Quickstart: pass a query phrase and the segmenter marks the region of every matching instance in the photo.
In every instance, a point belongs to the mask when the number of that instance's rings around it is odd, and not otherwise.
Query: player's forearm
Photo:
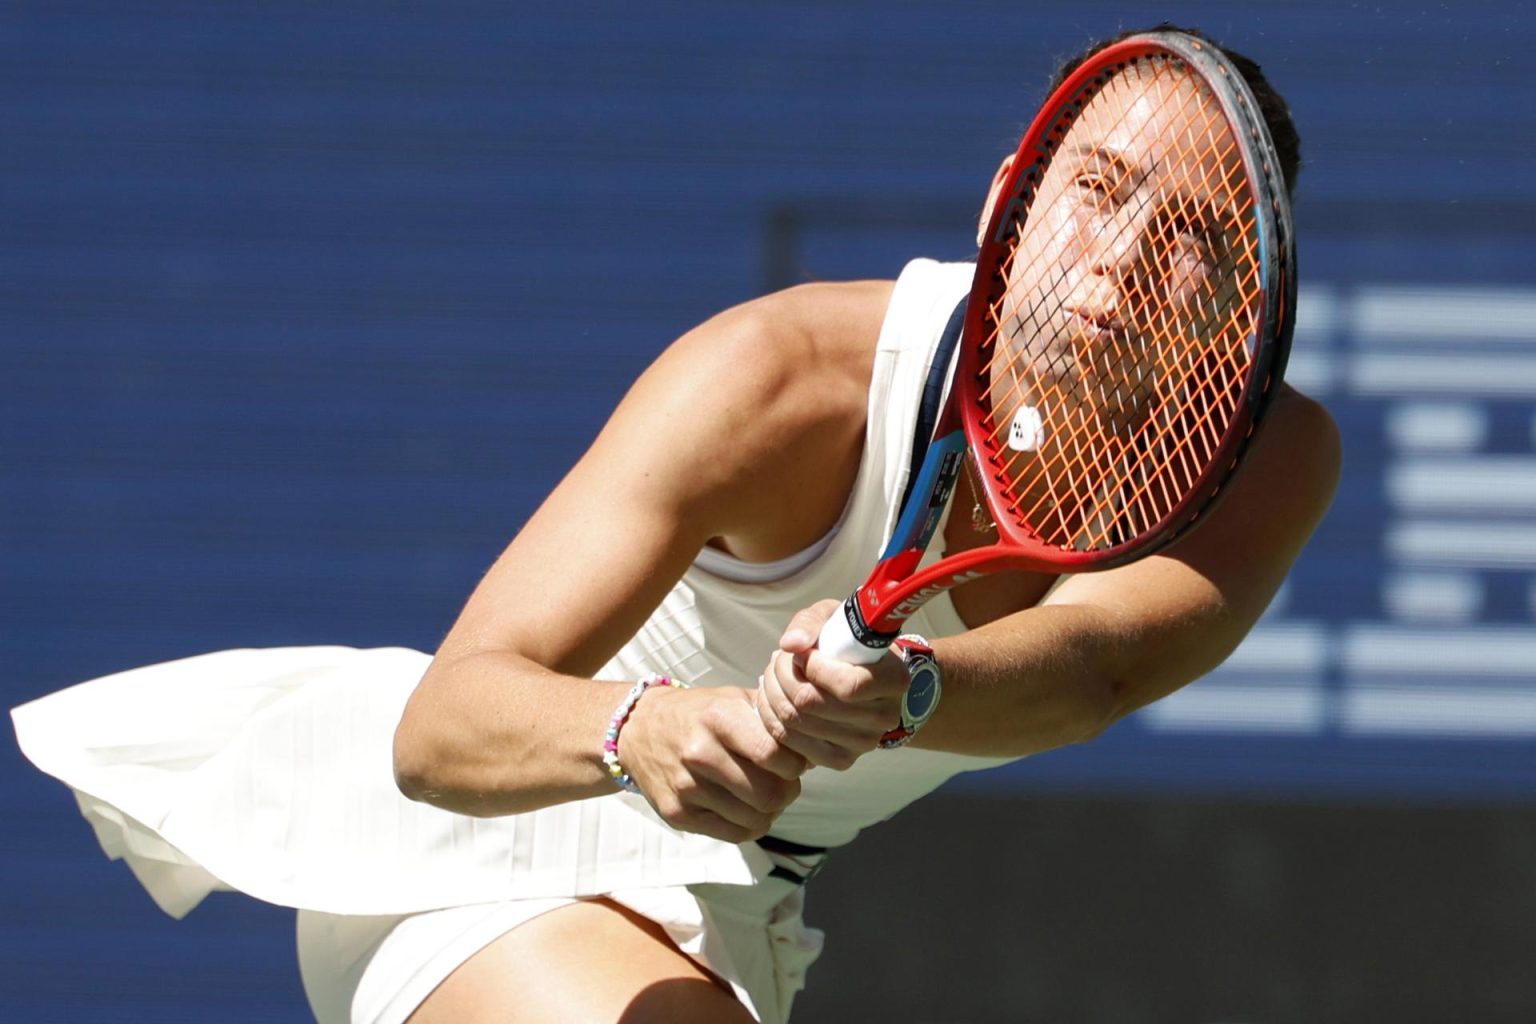
[[[965,634],[934,643],[944,674],[944,693],[938,709],[913,742],[917,746],[985,756],[1021,756],[1093,738],[1122,712],[1126,688],[1127,647],[1133,642],[1106,611],[1087,605],[1047,605],[1024,612]]]
[[[614,787],[601,761],[601,740],[609,718],[627,690],[625,684],[559,675],[508,652],[485,652],[434,663],[408,703],[395,735],[394,760],[397,783],[407,797],[465,814],[488,816],[516,813],[613,792]]]

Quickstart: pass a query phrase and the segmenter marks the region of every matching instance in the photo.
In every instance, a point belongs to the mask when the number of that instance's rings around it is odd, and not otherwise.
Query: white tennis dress
[[[760,1021],[783,1021],[821,940],[800,918],[802,888],[772,877],[773,860],[762,848],[673,831],[640,798],[623,793],[492,819],[463,816],[402,798],[393,782],[391,744],[405,702],[431,658],[411,649],[302,648],[224,651],[104,677],[39,699],[12,711],[22,751],[40,768],[71,786],[107,855],[124,859],[161,908],[179,918],[215,889],[231,889],[298,910],[301,971],[316,1015],[323,1024],[398,1024],[459,964],[515,925],[579,897],[606,895],[661,923],[682,949],[729,983]],[[615,680],[662,671],[702,687],[755,681],[789,615],[818,599],[847,595],[875,562],[893,525],[909,469],[912,429],[934,346],[956,301],[969,289],[972,266],[921,260],[903,269],[883,323],[870,391],[866,443],[852,495],[839,525],[812,549],[779,563],[750,565],[706,549],[634,637],[598,675]],[[802,796],[777,820],[774,837],[809,846],[836,847],[961,772],[1002,761],[905,748],[868,754],[846,773],[814,768],[802,778]],[[946,596],[916,614],[911,628],[938,637],[964,630]]]

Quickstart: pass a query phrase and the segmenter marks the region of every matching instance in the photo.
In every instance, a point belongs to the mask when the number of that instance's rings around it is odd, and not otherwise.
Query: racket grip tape
[[[857,664],[872,664],[880,660],[897,634],[877,632],[866,625],[855,598],[850,597],[843,605],[838,614],[833,615],[823,626],[818,639],[818,649],[848,663]]]

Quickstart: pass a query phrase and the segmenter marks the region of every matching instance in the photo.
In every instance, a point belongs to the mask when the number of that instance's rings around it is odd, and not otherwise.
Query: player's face
[[[1061,143],[1043,177],[1008,274],[1008,292],[999,322],[1005,344],[1015,355],[1006,385],[1018,402],[1040,405],[1049,418],[1052,403],[1084,410],[1105,425],[1123,429],[1138,422],[1164,369],[1155,364],[1162,337],[1171,334],[1208,340],[1220,331],[1231,310],[1230,274],[1221,264],[1233,258],[1236,187],[1244,181],[1240,156],[1225,119],[1201,112],[1209,101],[1192,78],[1167,65],[1129,70],[1109,82],[1090,100]]]

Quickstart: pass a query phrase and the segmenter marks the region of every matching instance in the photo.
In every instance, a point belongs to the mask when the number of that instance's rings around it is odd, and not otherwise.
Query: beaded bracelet
[[[650,674],[637,681],[614,713],[604,734],[603,751],[603,761],[612,779],[624,790],[639,794],[639,787],[621,765],[618,756],[618,741],[620,732],[643,693],[652,686],[665,686],[688,689],[688,684],[662,675]]]

